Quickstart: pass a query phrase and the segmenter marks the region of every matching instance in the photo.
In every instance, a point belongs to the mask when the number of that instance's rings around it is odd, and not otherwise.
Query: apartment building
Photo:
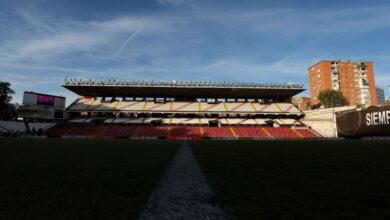
[[[384,89],[379,87],[376,87],[377,101],[378,105],[382,105],[385,104],[386,99],[385,96]]]
[[[310,110],[310,104],[311,106],[310,99],[311,98],[305,97],[299,97],[295,98],[292,98],[292,103],[296,105],[301,111],[306,111]]]
[[[337,90],[341,91],[348,102],[348,105],[365,105],[363,106],[377,105],[377,99],[375,81],[374,77],[373,62],[367,61],[352,62],[348,60],[344,62],[340,60],[336,61],[324,60],[308,68],[309,78],[309,83],[311,100],[311,104],[318,104],[319,102],[318,96],[321,90]]]

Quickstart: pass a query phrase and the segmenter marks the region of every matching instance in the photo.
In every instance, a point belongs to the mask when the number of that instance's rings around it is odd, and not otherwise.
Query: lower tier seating
[[[222,138],[230,138],[234,137],[234,135],[229,127],[203,127],[203,135],[204,137],[208,137],[213,138],[211,137]]]
[[[140,126],[138,132],[133,136],[140,137],[167,137],[169,127],[165,126]]]
[[[273,137],[278,138],[299,138],[302,137],[291,129],[292,128],[287,127],[268,127],[264,129]]]
[[[107,138],[123,137],[126,138],[173,138],[190,139],[213,138],[258,138],[262,139],[279,138],[318,138],[317,134],[307,128],[294,129],[289,127],[272,127],[250,126],[234,126],[220,127],[198,126],[161,126],[139,125],[102,125],[90,126],[65,125],[61,126],[57,126],[47,131],[47,136],[52,137],[62,137],[66,136],[71,137],[84,137]]]
[[[264,132],[263,128],[259,127],[234,127],[234,130],[238,137],[248,138],[252,137],[259,138],[270,138],[270,136],[266,135],[268,134]]]
[[[296,131],[300,133],[302,135],[307,138],[317,138],[318,136],[317,134],[312,131],[313,130],[308,129],[304,128],[306,129],[296,129]]]
[[[201,137],[202,135],[202,131],[201,127],[193,126],[171,126],[170,130],[169,131],[169,136],[176,137],[184,138],[187,137]]]

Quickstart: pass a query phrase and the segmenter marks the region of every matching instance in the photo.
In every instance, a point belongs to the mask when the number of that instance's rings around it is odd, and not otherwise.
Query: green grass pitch
[[[390,215],[390,142],[381,141],[210,141],[189,141],[190,146],[208,182],[221,202],[230,219],[388,219]],[[42,139],[0,139],[0,219],[136,219],[143,208],[151,192],[157,184],[182,142],[162,141]]]
[[[180,142],[142,141],[118,140],[89,140],[47,139],[38,140],[30,139],[0,139],[0,219],[135,219],[142,210],[151,192],[155,187],[178,149]]]
[[[390,219],[390,142],[368,141],[219,141],[213,142],[202,141],[189,143],[210,185],[218,195],[231,219]]]

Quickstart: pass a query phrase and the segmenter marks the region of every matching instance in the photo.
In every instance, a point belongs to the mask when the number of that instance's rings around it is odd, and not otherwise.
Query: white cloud
[[[33,23],[37,32],[42,33],[48,33],[43,36],[32,34],[24,40],[10,40],[0,50],[3,55],[2,59],[19,58],[29,58],[32,60],[45,60],[54,56],[69,54],[75,52],[90,52],[95,51],[100,48],[105,48],[105,54],[102,56],[107,56],[107,53],[111,53],[111,57],[115,51],[115,47],[119,47],[123,42],[126,36],[140,27],[144,29],[142,34],[146,36],[153,36],[157,33],[168,31],[170,27],[160,21],[153,21],[141,16],[137,17],[118,17],[111,20],[97,22],[99,21],[78,22],[70,21],[57,24],[56,30],[48,25],[38,22],[38,19],[24,12],[23,16],[28,17],[29,22]]]
[[[18,13],[21,17],[27,21],[28,23],[34,27],[36,31],[45,35],[48,34],[58,34],[58,32],[51,26],[47,24],[42,21],[36,16],[31,15],[28,11],[23,10],[19,10]]]
[[[177,6],[181,6],[184,2],[184,0],[156,0],[162,5],[169,5],[177,7]]]
[[[99,37],[93,37],[87,33],[69,33],[65,34],[59,34],[55,36],[51,37],[47,37],[42,39],[34,39],[30,41],[25,43],[18,51],[20,55],[28,55],[33,56],[37,54],[44,53],[57,54],[61,54],[66,53],[70,51],[75,51],[86,50],[97,45],[97,44],[101,43],[103,39]]]
[[[287,36],[298,36],[309,35],[311,36],[320,34],[332,35],[342,33],[360,33],[380,28],[390,27],[390,20],[389,7],[353,7],[348,9],[335,9],[329,8],[325,10],[311,9],[265,9],[233,10],[225,10],[220,12],[216,12],[217,9],[208,9],[198,16],[192,18],[194,19],[208,21],[218,22],[223,25],[230,28],[234,31],[242,31],[264,33],[278,33]]]
[[[135,30],[141,26],[146,26],[152,32],[161,31],[169,27],[164,22],[160,20],[150,21],[150,16],[121,16],[105,21],[103,21],[78,22],[79,28],[85,28],[90,29],[94,27],[100,30],[112,31],[117,32],[126,32],[130,31]]]
[[[20,69],[39,70],[48,71],[63,72],[84,73],[89,74],[93,73],[93,71],[83,70],[84,69],[68,68],[64,67],[46,66],[47,65],[43,66],[31,65],[18,63],[8,62],[0,62],[0,66],[7,67],[11,67],[16,69]]]
[[[198,36],[204,37],[204,33],[208,31],[208,24],[215,24],[225,26],[233,35],[243,33],[272,34],[294,37],[309,36],[318,38],[324,35],[335,35],[341,33],[353,34],[379,28],[390,26],[390,19],[389,8],[360,8],[316,11],[291,9],[273,10],[232,10],[216,11],[216,9],[208,8],[202,14],[198,11],[183,11],[178,14],[160,15],[155,19],[151,19],[156,13],[151,16],[120,16],[110,20],[81,22],[77,21],[60,22],[55,26],[44,23],[41,19],[25,11],[20,12],[21,16],[31,24],[40,32],[47,33],[43,36],[32,35],[22,40],[8,41],[6,50],[0,49],[1,53],[8,56],[37,59],[42,56],[43,58],[83,51],[95,51],[100,48],[104,48],[100,52],[105,51],[104,56],[108,53],[114,54],[119,48],[123,48],[127,39],[134,40],[130,36],[137,34],[142,34],[141,40],[150,37],[143,45],[136,45],[135,47],[146,47],[162,34],[169,32],[177,37],[189,37],[189,40],[170,40],[178,44],[193,44],[196,40],[192,35],[194,29],[190,28],[193,22],[201,21],[207,24],[197,27]],[[163,5],[169,4],[174,5],[182,4],[183,0],[158,0]],[[168,35],[167,39],[173,37]]]

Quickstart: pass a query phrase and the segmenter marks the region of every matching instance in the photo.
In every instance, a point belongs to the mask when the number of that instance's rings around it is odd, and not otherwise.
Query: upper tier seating
[[[141,112],[165,112],[188,113],[197,113],[201,112],[206,113],[246,113],[251,114],[255,113],[260,114],[260,113],[287,114],[296,114],[301,115],[302,113],[296,106],[290,103],[281,103],[261,104],[258,102],[237,102],[233,103],[229,102],[216,103],[198,102],[168,102],[164,103],[144,101],[118,101],[108,102],[106,101],[86,99],[79,99],[68,108],[69,111],[118,111]]]
[[[109,124],[111,123],[116,124],[147,124],[153,121],[161,121],[162,124],[167,125],[187,125],[191,124],[196,125],[208,125],[210,121],[219,121],[220,124],[228,126],[231,125],[267,125],[266,121],[271,120],[271,119],[260,119],[242,118],[182,118],[115,118],[105,119],[104,123]],[[280,125],[290,125],[301,124],[297,120],[293,119],[272,119],[279,124]],[[91,119],[73,119],[68,122],[76,123],[81,122],[87,123],[93,120]]]
[[[276,122],[280,125],[290,125],[299,124],[299,122],[293,119],[275,119]]]
[[[196,125],[197,124],[208,125],[210,119],[211,120],[215,120],[217,119],[212,119],[196,118],[173,118],[169,121],[172,122],[169,124],[192,124]]]
[[[219,120],[222,125],[262,125],[266,124],[265,121],[266,120],[259,119],[253,120],[255,119],[245,118],[229,118],[231,119],[224,118],[226,119],[221,119]]]

